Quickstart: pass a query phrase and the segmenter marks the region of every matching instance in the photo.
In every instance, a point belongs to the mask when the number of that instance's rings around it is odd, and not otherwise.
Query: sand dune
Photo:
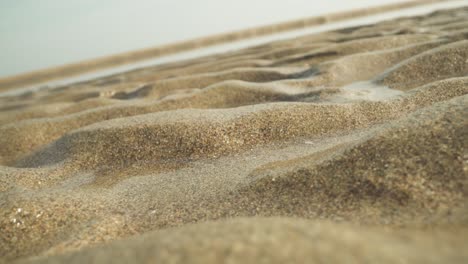
[[[311,35],[201,58],[144,68],[60,87],[50,87],[27,93],[0,97],[0,255],[3,262],[34,263],[125,263],[129,262],[214,263],[225,261],[253,263],[397,263],[463,263],[468,261],[467,147],[468,85],[468,42],[465,28],[468,18],[468,8],[438,11],[425,16],[402,18],[370,25]]]

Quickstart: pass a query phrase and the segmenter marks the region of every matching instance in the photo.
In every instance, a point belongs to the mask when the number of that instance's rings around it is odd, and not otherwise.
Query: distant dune
[[[30,85],[39,84],[50,81],[105,69],[149,59],[197,49],[261,36],[299,29],[354,18],[371,15],[433,3],[444,2],[448,2],[451,0],[415,0],[411,1],[366,8],[320,16],[295,20],[282,23],[263,26],[248,29],[189,40],[176,43],[108,56],[61,66],[39,70],[27,73],[4,78],[0,78],[0,91],[5,91],[16,88]]]
[[[468,106],[468,6],[357,27],[298,37],[221,54],[145,68],[74,84],[0,97],[0,256],[4,262],[31,263],[428,263],[468,263],[468,162],[467,158]],[[108,59],[97,60],[95,68],[114,64],[123,57],[116,56],[115,61]],[[31,76],[31,81],[50,78],[61,70]],[[186,46],[206,45],[225,41],[223,37]],[[82,72],[79,64],[62,68],[64,72]],[[27,79],[18,78],[7,87],[28,83]]]

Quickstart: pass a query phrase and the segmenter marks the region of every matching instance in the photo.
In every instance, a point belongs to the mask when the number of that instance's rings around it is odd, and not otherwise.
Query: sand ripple
[[[53,87],[23,94],[0,97],[0,255],[6,261],[68,263],[145,261],[210,263],[223,260],[274,263],[313,261],[317,262],[376,263],[461,263],[468,260],[467,183],[468,50],[467,31],[468,7],[418,17],[404,18],[371,25],[313,35],[186,61],[145,68],[61,87]]]

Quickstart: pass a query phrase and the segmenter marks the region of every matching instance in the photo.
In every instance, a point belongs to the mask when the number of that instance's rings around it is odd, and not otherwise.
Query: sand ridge
[[[370,25],[310,35],[197,59],[138,69],[79,83],[0,97],[0,255],[3,262],[36,263],[125,263],[130,261],[174,263],[215,263],[223,261],[257,263],[324,263],[396,263],[466,263],[468,219],[467,187],[468,45],[465,25],[468,18],[467,7],[450,10],[442,10],[425,16],[401,18]]]

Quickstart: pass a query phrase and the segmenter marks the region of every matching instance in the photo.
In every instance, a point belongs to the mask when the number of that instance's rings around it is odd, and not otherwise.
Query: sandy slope
[[[68,263],[100,262],[119,263],[142,261],[216,263],[223,260],[253,263],[315,262],[324,263],[463,263],[468,261],[467,147],[468,85],[468,7],[454,10],[439,11],[426,16],[406,18],[276,42],[243,50],[181,62],[146,68],[62,87],[49,88],[25,94],[0,98],[0,254],[4,261]]]

